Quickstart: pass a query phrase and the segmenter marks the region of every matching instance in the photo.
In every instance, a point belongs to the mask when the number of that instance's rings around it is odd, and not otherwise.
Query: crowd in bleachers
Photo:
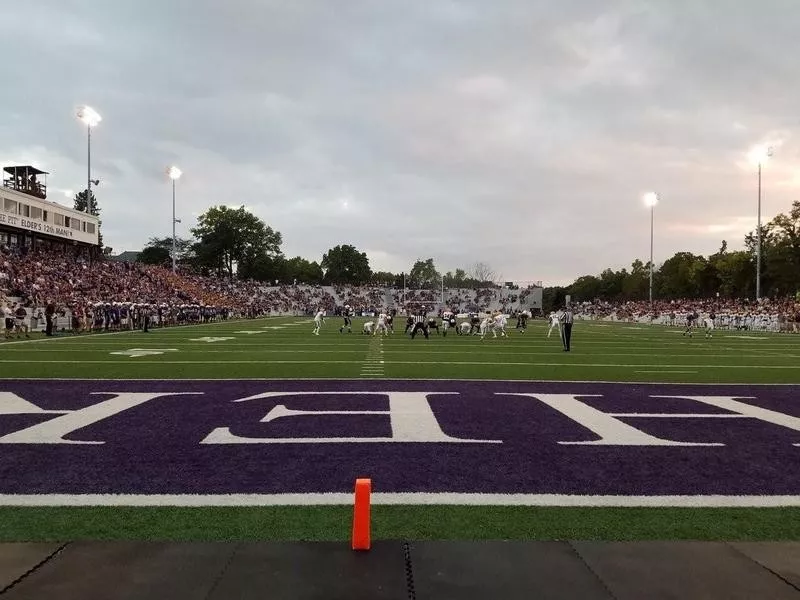
[[[655,300],[652,304],[648,301],[630,301],[610,302],[602,301],[576,303],[576,317],[583,319],[631,322],[646,322],[670,326],[685,326],[687,315],[693,314],[703,318],[713,315],[716,326],[725,329],[798,332],[800,328],[800,302],[790,298],[778,299],[765,298],[760,301],[716,298],[709,299]]]
[[[414,308],[423,303],[431,313],[447,308],[457,313],[486,312],[497,309],[513,315],[525,305],[530,289],[512,290],[501,288],[426,290],[405,290],[372,286],[268,285],[262,282],[233,280],[182,272],[177,274],[163,267],[88,258],[68,249],[27,249],[0,247],[0,307],[8,311],[22,307],[32,316],[51,306],[57,313],[71,315],[73,328],[121,327],[122,315],[127,315],[129,324],[142,307],[148,307],[154,319],[164,324],[210,320],[232,316],[311,315],[320,310],[336,315],[346,304],[356,314],[372,314],[384,309]],[[685,324],[687,314],[715,315],[718,326],[745,329],[774,330],[797,330],[800,326],[800,303],[792,299],[752,301],[713,298],[696,300],[631,301],[610,302],[598,301],[577,303],[577,318],[652,323],[679,326]]]

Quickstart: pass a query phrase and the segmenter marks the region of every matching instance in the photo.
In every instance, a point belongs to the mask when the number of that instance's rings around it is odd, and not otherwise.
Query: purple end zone
[[[351,492],[355,477],[372,477],[379,492],[453,492],[654,495],[800,495],[800,439],[800,386],[712,386],[657,384],[409,381],[311,381],[0,381],[0,494],[98,493],[183,494]],[[698,398],[723,398],[754,407],[755,413],[746,415]],[[651,440],[722,444],[715,446],[655,445],[644,441]],[[602,439],[607,445],[574,444]]]

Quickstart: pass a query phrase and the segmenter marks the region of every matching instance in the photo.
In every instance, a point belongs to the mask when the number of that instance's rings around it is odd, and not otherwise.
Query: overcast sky
[[[104,118],[93,134],[93,175],[102,180],[97,191],[106,243],[118,251],[140,249],[150,236],[170,234],[171,190],[164,168],[175,163],[185,172],[178,185],[179,234],[187,234],[199,214],[212,204],[244,205],[284,235],[284,254],[317,260],[334,244],[349,243],[368,253],[373,270],[406,271],[415,259],[432,256],[443,271],[486,261],[507,280],[541,280],[548,286],[648,257],[650,219],[640,196],[650,189],[662,195],[656,211],[656,263],[680,250],[712,254],[724,237],[736,249],[756,221],[757,177],[745,154],[755,143],[773,144],[776,155],[764,169],[764,220],[788,209],[800,185],[800,81],[796,70],[800,47],[800,1],[671,0],[599,2],[595,0],[177,0],[38,0],[2,8],[0,156],[4,164],[33,164],[50,172],[50,200],[68,202],[63,191],[86,188],[86,133],[73,114],[79,105],[91,104]]]

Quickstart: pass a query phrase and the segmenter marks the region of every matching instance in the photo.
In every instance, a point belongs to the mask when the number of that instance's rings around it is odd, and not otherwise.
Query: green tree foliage
[[[292,283],[289,277],[287,262],[283,255],[271,256],[262,253],[261,255],[249,256],[244,260],[238,264],[237,275],[240,279],[251,279],[271,284],[276,282],[283,283]]]
[[[138,262],[142,262],[146,264],[171,264],[172,250],[172,237],[167,237],[161,238],[151,237],[139,257]],[[191,252],[193,243],[191,239],[176,237],[176,259],[178,264],[191,258]]]
[[[756,262],[758,241],[757,231],[751,231],[744,238],[745,250],[729,251],[727,241],[723,240],[718,251],[707,257],[681,251],[666,260],[654,272],[655,294],[657,298],[667,299],[688,298],[710,298],[719,295],[724,298],[753,298],[755,294]],[[761,227],[762,247],[762,295],[768,297],[794,296],[800,292],[800,201],[794,201],[788,213],[778,215]],[[624,269],[617,272],[607,268],[600,276],[587,275],[577,279],[566,291],[577,301],[606,300],[643,300],[648,297],[650,264],[637,260],[632,263],[630,272]],[[545,298],[556,297],[545,289]]]
[[[82,212],[87,212],[87,190],[83,190],[75,195],[73,199],[73,206],[74,210]],[[90,214],[99,218],[100,210],[97,205],[97,200],[93,192],[89,194],[89,198],[88,202],[90,207],[89,215]],[[98,218],[98,234],[99,246],[103,248],[103,241],[102,234],[99,229],[102,223]]]
[[[74,210],[82,212],[87,212],[87,191],[83,190],[75,195],[73,201],[73,206]],[[91,207],[90,214],[94,216],[99,216],[100,210],[97,205],[97,200],[93,192],[91,192],[89,201]]]
[[[375,285],[386,286],[393,286],[395,283],[397,275],[384,271],[373,272],[372,281]]]
[[[372,274],[366,253],[360,252],[352,245],[339,245],[328,250],[323,256],[321,263],[321,267],[324,272],[324,282],[334,284],[351,284],[360,285],[369,282]]]
[[[432,289],[440,287],[441,283],[441,276],[435,267],[433,258],[429,258],[425,261],[417,260],[414,264],[407,278],[407,283],[408,287],[427,289]]]
[[[260,219],[242,207],[234,209],[222,205],[210,208],[198,218],[198,225],[190,231],[197,238],[193,248],[196,264],[206,270],[233,278],[235,266],[239,277],[247,277],[262,271],[265,264],[273,260],[280,254],[281,234],[268,226]]]
[[[324,276],[322,268],[316,261],[311,262],[299,256],[285,261],[285,265],[286,277],[293,282],[308,284],[318,284],[322,282]]]
[[[169,251],[163,247],[153,246],[147,246],[139,254],[137,258],[137,262],[152,265],[166,266],[166,265],[171,264],[171,255]]]

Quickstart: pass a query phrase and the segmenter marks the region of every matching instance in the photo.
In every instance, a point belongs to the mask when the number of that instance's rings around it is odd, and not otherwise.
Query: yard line
[[[211,346],[200,346],[192,345],[188,348],[182,348],[181,353],[212,354],[281,354],[285,353],[296,354],[361,354],[363,349],[356,350],[332,348],[318,349],[264,349],[256,348],[247,350],[221,349],[221,343]],[[760,353],[744,354],[733,352],[726,354],[712,354],[660,353],[658,357],[713,358],[744,358],[770,360],[779,358],[794,359],[796,355],[779,354],[767,355]],[[104,353],[112,349],[125,349],[125,345],[116,345],[103,348],[66,348],[8,349],[14,353]],[[415,355],[435,356],[454,354],[460,355],[464,352],[453,351],[423,350],[389,350],[385,353],[404,356],[413,351]],[[519,352],[508,352],[494,351],[482,346],[480,355],[505,356],[518,356]],[[641,356],[641,352],[612,353],[604,352],[603,356],[612,357]],[[554,350],[547,351],[526,351],[526,355],[547,356],[553,356]],[[184,344],[169,343],[173,346],[187,346]],[[137,344],[144,349],[150,349],[144,344]]]
[[[658,413],[606,413],[610,416],[617,417],[657,418],[735,418],[750,418],[750,415],[719,413]]]
[[[271,360],[267,361],[261,360],[164,360],[145,361],[133,358],[126,360],[37,360],[35,364],[127,364],[131,365],[140,364],[362,364],[362,360]],[[663,367],[663,363],[655,364],[642,363],[638,364],[559,362],[512,362],[504,361],[500,362],[478,361],[451,361],[441,364],[448,365],[480,366],[482,365],[511,366],[590,368],[633,368],[646,366]],[[717,364],[689,365],[676,364],[675,367],[693,367],[707,369],[773,369],[777,370],[794,369],[800,369],[800,365],[721,365]],[[18,364],[23,363],[30,364],[31,360],[11,359],[0,359],[0,363]],[[419,361],[393,361],[394,365],[420,365]],[[725,385],[723,382],[716,385]]]
[[[437,505],[591,507],[758,507],[800,507],[800,495],[598,495],[499,493],[403,492],[376,492],[370,496],[374,505]],[[84,506],[135,507],[160,506],[192,507],[219,506],[241,507],[250,506],[331,506],[352,504],[352,492],[328,493],[240,494],[63,494],[0,494],[0,506],[42,507],[55,506],[79,507]]]
[[[370,376],[384,376],[383,343],[383,336],[373,336],[370,341],[366,358],[362,367],[360,375],[363,377]]]
[[[690,373],[694,374],[699,372],[695,370],[637,370],[636,373]]]

